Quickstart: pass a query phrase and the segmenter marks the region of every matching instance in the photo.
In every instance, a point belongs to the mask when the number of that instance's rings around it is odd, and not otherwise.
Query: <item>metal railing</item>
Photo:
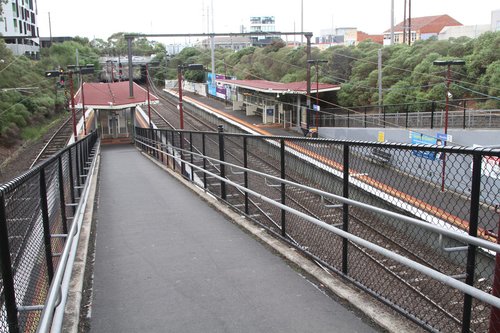
[[[49,332],[53,316],[64,309],[65,294],[62,279],[67,277],[64,272],[71,264],[70,247],[78,242],[73,241],[78,231],[78,221],[81,217],[82,205],[85,201],[89,173],[92,169],[93,158],[98,140],[97,132],[93,132],[83,139],[59,152],[51,158],[11,181],[0,186],[0,270],[2,279],[0,281],[0,332]]]
[[[497,240],[499,214],[494,207],[500,187],[500,150],[483,149],[479,150],[445,147],[398,144],[384,144],[284,137],[267,137],[221,133],[152,130],[137,128],[136,145],[161,163],[182,173],[185,177],[227,203],[333,272],[337,273],[429,331],[442,332],[500,332],[499,299],[500,274],[496,272],[495,256],[500,250]],[[381,161],[373,157],[374,148],[385,150],[388,161]],[[443,160],[447,162],[444,177],[445,188],[441,189]],[[427,171],[438,169],[433,175]]]
[[[324,109],[313,117],[318,116],[319,127],[351,127],[374,128],[427,128],[431,129],[444,127],[445,117],[445,104],[442,100],[441,101],[425,102],[406,104],[386,105],[379,106],[375,105],[347,108]],[[448,128],[500,128],[500,111],[498,101],[491,99],[466,99],[454,101],[450,106],[448,124]],[[484,110],[476,109],[478,103],[485,103],[488,102],[497,106]],[[469,107],[474,105],[474,109]]]

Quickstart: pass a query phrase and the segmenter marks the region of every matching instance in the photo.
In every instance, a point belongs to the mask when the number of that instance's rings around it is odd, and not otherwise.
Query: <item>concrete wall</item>
[[[202,83],[198,83],[186,81],[184,81],[183,84],[183,90],[186,91],[195,93],[202,96],[207,96],[206,88],[206,84]],[[170,89],[172,89],[177,88],[178,82],[177,80],[165,80],[165,88]]]
[[[404,143],[411,143],[410,134],[410,130],[406,129],[378,128],[331,128],[319,127],[319,136],[326,138],[378,142],[379,132],[383,132],[385,137],[385,142]],[[500,130],[475,130],[449,129],[447,134],[452,135],[452,145],[467,146],[479,145],[484,146],[488,146],[495,145],[500,146]],[[435,137],[437,133],[445,133],[441,127],[436,129],[412,129],[412,131]]]

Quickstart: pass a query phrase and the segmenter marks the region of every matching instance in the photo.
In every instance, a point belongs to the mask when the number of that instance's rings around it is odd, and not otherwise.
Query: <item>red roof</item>
[[[361,42],[369,39],[376,43],[383,44],[384,36],[382,35],[370,35],[364,32],[360,31],[358,31],[357,34],[357,42]]]
[[[101,109],[122,109],[135,106],[147,104],[147,91],[143,88],[135,83],[133,83],[133,89],[134,95],[131,99],[129,89],[129,81],[121,81],[123,82],[107,83],[83,83],[84,101],[86,107]],[[81,88],[75,96],[75,103],[81,107],[82,100],[81,97]],[[150,93],[150,102],[157,102],[158,98]]]
[[[439,15],[435,16],[431,16],[411,18],[411,27],[412,31],[417,31],[421,33],[438,33],[446,26],[461,26],[462,24],[448,15]],[[393,28],[395,32],[402,32],[404,26],[410,23],[407,18],[405,25],[405,21],[401,22]],[[385,33],[391,32],[390,30],[386,30]]]
[[[307,82],[305,81],[288,83],[283,83],[264,80],[216,80],[219,82],[229,84],[248,89],[261,92],[268,93],[293,94],[306,94],[307,90]],[[318,92],[323,92],[339,90],[340,86],[331,84],[319,83],[318,88]],[[311,83],[311,93],[316,92],[316,82]]]

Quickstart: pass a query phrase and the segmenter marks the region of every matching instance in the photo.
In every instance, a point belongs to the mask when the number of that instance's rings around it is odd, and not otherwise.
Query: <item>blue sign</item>
[[[410,137],[412,145],[413,144],[422,144],[435,145],[436,143],[436,138],[434,137],[419,133],[414,132],[410,132]],[[423,158],[430,160],[435,160],[436,158],[436,151],[414,150],[412,152],[413,155],[418,157]]]

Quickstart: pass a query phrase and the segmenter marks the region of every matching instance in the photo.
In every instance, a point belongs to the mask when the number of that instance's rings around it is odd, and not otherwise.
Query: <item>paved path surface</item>
[[[133,146],[103,146],[102,151],[94,281],[94,298],[92,307],[91,332],[376,332],[362,321],[353,313],[324,294],[270,251],[206,204],[203,200],[139,153]]]

